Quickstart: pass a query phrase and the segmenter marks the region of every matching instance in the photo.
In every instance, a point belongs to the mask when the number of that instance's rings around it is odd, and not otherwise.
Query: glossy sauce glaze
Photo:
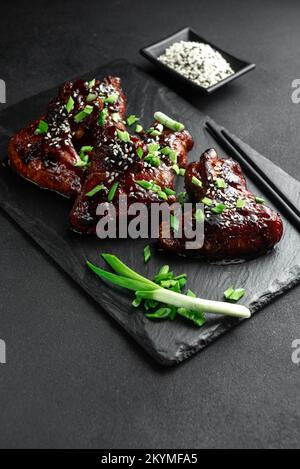
[[[118,184],[113,200],[118,212],[118,200],[120,195],[126,195],[128,205],[138,201],[148,206],[153,203],[160,203],[165,201],[171,203],[176,200],[175,195],[163,191],[169,190],[174,191],[174,182],[176,174],[173,168],[173,164],[168,155],[161,154],[159,149],[168,147],[176,152],[179,164],[183,167],[187,165],[187,152],[192,148],[193,142],[192,138],[186,130],[179,132],[173,132],[165,128],[156,121],[151,128],[158,133],[154,137],[143,131],[139,136],[129,136],[130,140],[125,142],[120,139],[116,128],[107,126],[105,132],[101,134],[95,145],[96,149],[81,193],[78,197],[71,212],[70,219],[72,228],[78,232],[95,233],[96,225],[99,218],[96,213],[98,205],[105,202],[109,199],[109,194],[114,184]],[[157,146],[158,159],[154,161],[157,165],[153,165],[153,159],[146,158],[152,145]],[[103,189],[92,196],[88,195],[98,185],[104,185]]]
[[[56,98],[49,103],[45,115],[16,134],[10,141],[8,152],[11,167],[24,177],[36,183],[41,187],[53,190],[69,197],[73,197],[80,193],[87,166],[81,165],[80,150],[84,145],[91,145],[91,141],[98,126],[99,116],[103,109],[107,109],[107,122],[111,121],[113,117],[121,123],[125,116],[125,97],[121,88],[120,79],[116,77],[107,77],[103,81],[93,80],[89,82],[82,80],[77,80],[73,82],[66,82],[61,88]],[[37,135],[38,126],[41,121],[46,122],[47,130]],[[117,97],[113,103],[107,102],[106,99],[114,93]]]
[[[264,205],[264,203],[247,189],[247,185],[240,166],[233,160],[219,158],[214,149],[208,149],[200,158],[199,162],[191,163],[186,170],[185,179],[186,190],[191,200],[195,202],[204,202],[204,245],[198,249],[187,251],[185,247],[186,239],[166,238],[160,238],[160,247],[165,250],[178,252],[193,256],[201,256],[213,259],[242,259],[256,256],[268,251],[280,241],[283,233],[283,225],[280,215],[272,209]],[[200,180],[200,184],[194,184]]]

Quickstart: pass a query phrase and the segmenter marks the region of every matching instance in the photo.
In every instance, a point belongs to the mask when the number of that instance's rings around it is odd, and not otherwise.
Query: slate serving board
[[[177,364],[203,348],[240,322],[240,320],[213,315],[207,316],[207,323],[200,329],[180,318],[172,322],[153,322],[146,319],[142,312],[131,307],[132,296],[126,291],[104,285],[85,265],[85,260],[89,259],[97,264],[101,263],[99,254],[104,251],[116,254],[127,264],[148,277],[152,277],[164,263],[168,263],[175,273],[188,273],[188,286],[200,296],[210,299],[222,299],[224,290],[231,285],[245,288],[246,294],[241,302],[250,308],[251,312],[255,313],[274,298],[295,285],[300,279],[300,238],[298,232],[284,219],[285,230],[283,239],[277,248],[267,255],[245,263],[229,265],[216,265],[202,261],[167,256],[155,251],[155,241],[153,241],[153,257],[146,266],[143,261],[143,247],[149,240],[100,240],[96,237],[84,236],[72,233],[68,228],[68,214],[72,203],[56,194],[42,190],[17,176],[6,164],[7,154],[6,149],[9,136],[42,113],[47,103],[56,94],[56,89],[52,89],[10,107],[0,113],[0,152],[2,163],[0,170],[0,206],[91,296],[145,349],[160,363],[166,365]],[[151,77],[127,62],[119,61],[101,67],[85,76],[86,78],[101,77],[108,74],[121,76],[128,102],[128,112],[139,115],[143,124],[147,126],[151,123],[154,111],[160,110],[184,122],[195,139],[195,146],[190,155],[190,161],[196,160],[206,148],[213,146],[219,150],[218,146],[204,130],[204,123],[207,117],[177,95]],[[250,152],[253,158],[286,192],[300,206],[300,183],[241,141],[240,145]],[[250,187],[258,195],[261,191],[248,181]]]

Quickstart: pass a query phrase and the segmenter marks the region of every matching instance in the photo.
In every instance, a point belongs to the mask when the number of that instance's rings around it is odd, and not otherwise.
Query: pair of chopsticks
[[[280,189],[252,159],[228,133],[224,128],[218,126],[214,123],[207,121],[205,124],[208,131],[226,152],[239,163],[242,168],[275,205],[279,211],[281,211],[300,233],[300,211],[287,197]]]

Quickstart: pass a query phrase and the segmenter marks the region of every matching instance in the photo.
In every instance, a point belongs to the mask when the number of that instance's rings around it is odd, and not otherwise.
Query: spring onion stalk
[[[144,281],[136,280],[126,277],[114,274],[98,267],[97,267],[88,261],[87,260],[87,264],[91,269],[97,275],[102,278],[109,281],[114,284],[127,289],[135,291],[140,288],[141,290],[145,289],[144,291],[157,289],[162,287],[159,287],[155,284],[151,285]]]
[[[158,288],[158,285],[150,280],[144,277],[128,267],[128,266],[121,261],[117,256],[110,254],[103,253],[102,256],[106,263],[119,275],[136,280],[141,281],[153,286],[153,287]]]
[[[135,291],[138,298],[153,300],[169,305],[185,308],[192,311],[200,313],[208,313],[221,314],[234,317],[247,318],[251,316],[249,309],[242,305],[238,305],[224,302],[207,300],[193,297],[165,289],[134,271],[119,260],[116,256],[108,254],[101,255],[107,263],[112,267],[116,274],[107,271],[98,267],[87,261],[87,264],[95,274],[101,278],[121,287]]]
[[[221,314],[233,317],[249,318],[251,315],[249,309],[244,306],[217,301],[207,300],[188,296],[162,288],[158,290],[137,291],[136,294],[138,298],[147,299],[151,299],[178,307],[182,307],[196,312],[205,313]]]
[[[174,120],[165,114],[159,111],[154,113],[154,118],[160,123],[166,127],[176,132],[184,130],[185,126],[181,123]]]

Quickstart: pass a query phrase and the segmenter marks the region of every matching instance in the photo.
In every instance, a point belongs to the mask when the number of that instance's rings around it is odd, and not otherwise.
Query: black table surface
[[[0,217],[1,268],[0,273],[0,338],[6,341],[8,363],[0,365],[0,447],[121,448],[298,447],[300,434],[300,368],[291,361],[292,341],[300,337],[300,288],[295,288],[255,316],[179,367],[168,369],[159,367],[64,274],[43,253],[2,211]],[[177,90],[195,105],[294,176],[299,178],[300,106],[291,102],[292,80],[300,78],[299,29],[300,3],[296,1],[191,0],[183,2],[172,0],[144,2],[138,1],[42,1],[1,1],[0,44],[0,77],[7,83],[7,105],[0,104],[0,109],[96,67],[115,58],[124,57],[153,74],[153,67],[139,56],[138,49],[188,24],[209,40],[235,55],[257,64],[256,70],[209,97],[203,97]]]

